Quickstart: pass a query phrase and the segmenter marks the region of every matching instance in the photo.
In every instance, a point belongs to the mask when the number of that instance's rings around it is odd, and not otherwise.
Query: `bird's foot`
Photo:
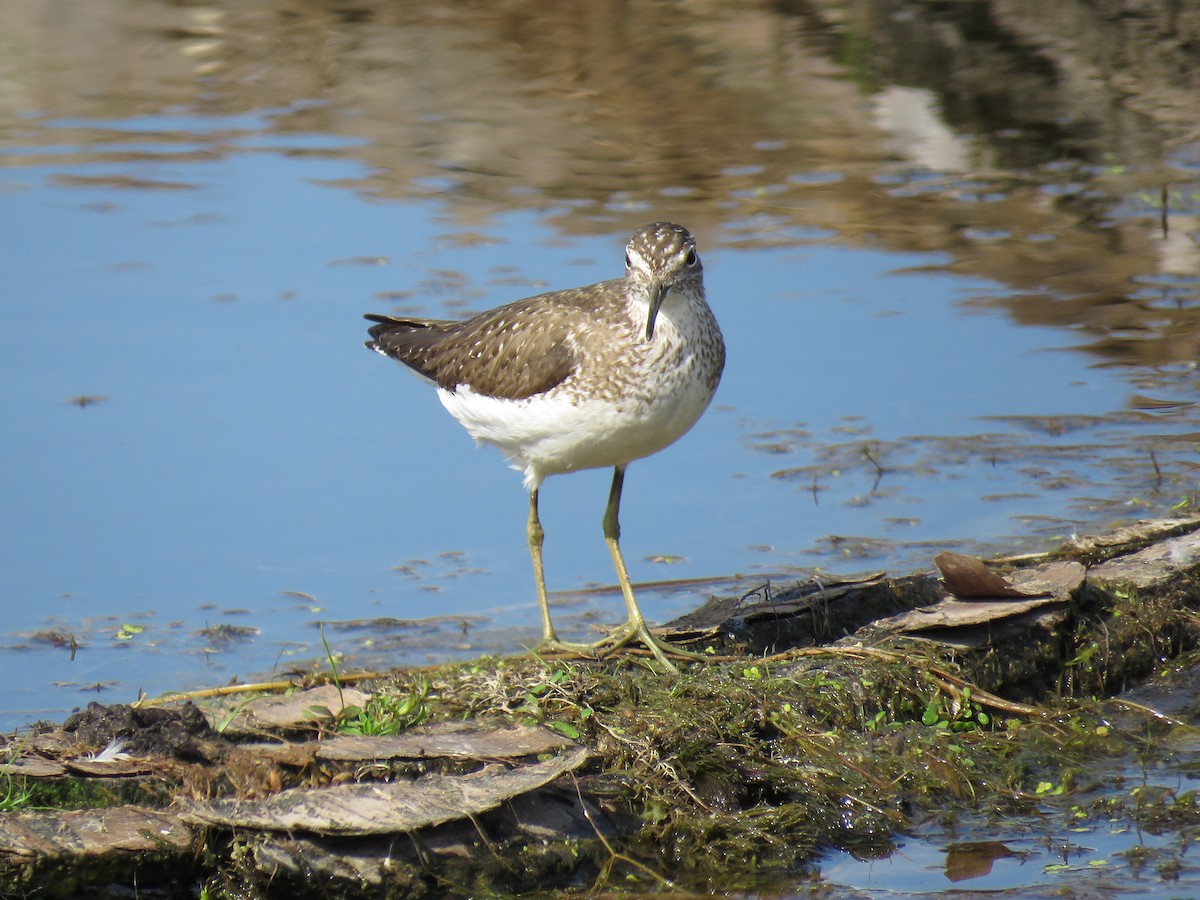
[[[673,656],[679,659],[701,661],[709,658],[704,654],[689,650],[659,638],[652,634],[645,622],[628,622],[618,628],[605,638],[592,645],[593,651],[602,656],[616,651],[632,642],[640,643],[648,649],[659,663],[670,673],[675,674],[679,671],[669,657]]]
[[[554,652],[572,653],[594,657],[598,655],[595,650],[596,644],[583,642],[573,642],[561,640],[553,633],[543,637],[534,649],[533,653]]]
[[[538,645],[534,652],[566,652],[597,658],[603,658],[616,652],[631,643],[639,643],[645,646],[668,673],[677,674],[678,670],[670,657],[687,660],[705,660],[709,658],[704,654],[695,652],[655,637],[644,622],[627,622],[599,641],[588,643],[563,641],[553,634],[546,636]]]

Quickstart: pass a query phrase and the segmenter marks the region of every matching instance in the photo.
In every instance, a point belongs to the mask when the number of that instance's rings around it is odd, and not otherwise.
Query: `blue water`
[[[1195,750],[1184,744],[1145,767],[1129,759],[1098,762],[1084,780],[1090,786],[1046,803],[1035,815],[982,815],[946,826],[930,820],[916,827],[911,835],[899,838],[892,853],[877,859],[858,858],[844,851],[827,852],[817,862],[823,886],[831,896],[908,897],[960,893],[971,896],[985,894],[1009,897],[1108,897],[1133,896],[1166,900],[1195,896],[1199,871],[1194,836],[1186,822],[1145,815],[1142,824],[1123,811],[1102,812],[1110,801],[1114,810],[1138,808],[1138,792],[1146,789],[1167,791],[1165,805],[1187,809],[1194,784]]]
[[[380,199],[354,189],[370,168],[354,156],[355,143],[317,134],[273,134],[268,114],[210,120],[190,114],[111,122],[43,121],[28,145],[0,154],[4,291],[0,303],[0,596],[7,650],[0,653],[0,726],[51,716],[96,697],[108,702],[259,675],[322,655],[317,621],[448,616],[450,625],[385,656],[386,663],[422,662],[488,650],[514,651],[533,639],[536,620],[524,534],[526,494],[496,451],[477,450],[424,384],[365,348],[362,312],[398,309],[457,316],[529,294],[618,276],[628,227],[583,236],[558,227],[567,206],[499,213],[467,225],[430,190],[412,199]],[[1093,370],[1068,331],[1017,324],[972,302],[1008,291],[996,282],[949,273],[947,254],[901,254],[842,244],[820,230],[782,237],[769,250],[746,241],[742,223],[686,222],[700,238],[709,294],[729,345],[726,374],[712,410],[676,447],[630,468],[622,512],[623,540],[634,581],[723,577],[817,566],[838,571],[924,564],[937,550],[883,547],[868,559],[844,558],[821,541],[834,534],[937,544],[962,538],[1002,548],[1029,515],[1071,523],[1080,492],[1047,489],[1019,458],[967,452],[956,462],[908,438],[1000,435],[1007,447],[1031,440],[1020,425],[980,417],[1104,415],[1123,409],[1131,389],[1116,370]],[[569,591],[614,580],[599,527],[610,473],[593,472],[551,480],[542,491],[549,587]],[[661,622],[692,607],[725,586],[642,592],[647,614]],[[622,618],[620,597],[609,593],[567,607],[605,622]],[[201,631],[221,623],[257,629],[257,636],[219,646]],[[369,635],[332,631],[334,649],[359,660]],[[30,636],[49,630],[78,636],[76,655]],[[1071,444],[1104,437],[1095,430],[1036,442]],[[868,441],[887,471],[881,479],[860,453]],[[811,474],[787,472],[822,463],[816,501]],[[145,627],[130,639],[114,639],[124,622]],[[108,398],[83,408],[66,401],[82,394]],[[1063,464],[1085,470],[1087,452]],[[94,144],[71,144],[91,127]],[[465,634],[455,618],[475,617]]]

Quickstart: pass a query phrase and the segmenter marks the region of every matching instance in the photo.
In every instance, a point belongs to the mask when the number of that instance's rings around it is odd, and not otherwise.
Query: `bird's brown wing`
[[[558,385],[575,370],[575,356],[567,342],[566,333],[554,316],[537,316],[522,301],[489,311],[463,322],[392,317],[370,314],[365,317],[375,323],[368,331],[372,339],[366,346],[401,362],[450,392],[467,385],[477,393],[502,399],[519,400],[543,393]]]

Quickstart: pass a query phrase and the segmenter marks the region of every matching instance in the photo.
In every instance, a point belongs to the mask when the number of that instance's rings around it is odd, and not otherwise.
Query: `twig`
[[[876,460],[871,453],[869,446],[864,445],[862,452],[865,457],[874,467],[876,471],[875,481],[872,486],[871,492],[874,493],[880,483],[885,470]]]
[[[617,853],[598,827],[593,819],[588,805],[583,799],[577,779],[572,774],[572,778],[582,813],[598,839],[611,856],[604,869],[602,875],[602,880],[607,880],[608,874],[614,861],[621,861],[641,871],[656,880],[662,887],[675,888],[675,883],[644,864],[624,854]]]
[[[1152,708],[1132,701],[1113,697],[1107,701],[1127,709],[1143,713],[1175,727],[1182,727],[1194,732],[1200,729],[1184,721],[1168,715]]]
[[[290,690],[309,684],[327,683],[327,678],[319,677],[307,682],[298,680],[287,680],[228,685],[212,688],[186,692],[169,692],[155,698],[141,697],[130,706],[138,707],[159,703],[183,700],[195,700],[253,692],[269,693]],[[338,676],[343,684],[384,677],[385,673],[371,672],[343,673]]]

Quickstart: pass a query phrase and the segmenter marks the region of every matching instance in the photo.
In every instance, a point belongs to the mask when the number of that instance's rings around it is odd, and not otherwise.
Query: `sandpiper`
[[[543,649],[612,651],[635,639],[646,645],[664,668],[675,671],[666,654],[682,652],[652,635],[638,606],[619,544],[619,507],[626,466],[669,446],[694,425],[711,401],[723,371],[725,352],[721,332],[705,298],[701,263],[693,236],[679,225],[657,221],[634,234],[626,247],[624,278],[534,296],[481,313],[462,322],[370,315],[369,348],[399,361],[436,386],[440,401],[476,441],[497,446],[523,475],[531,496],[527,532],[541,616]],[[542,561],[544,534],[538,515],[538,492],[546,476],[609,466],[615,470],[602,524],[627,609],[627,621],[606,638],[591,645],[560,641],[551,622]]]

